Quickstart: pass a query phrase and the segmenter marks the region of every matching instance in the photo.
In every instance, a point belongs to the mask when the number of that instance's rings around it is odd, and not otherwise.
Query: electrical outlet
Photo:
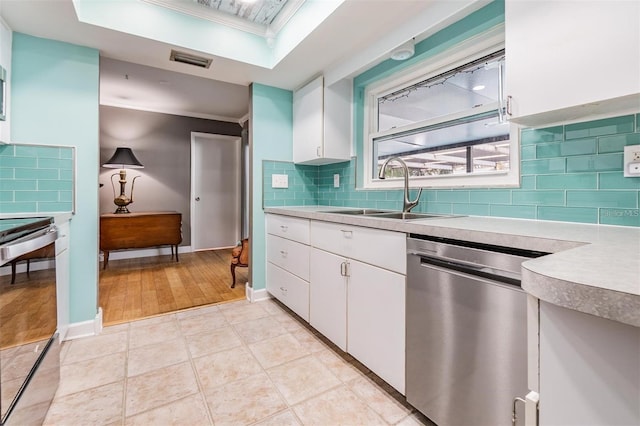
[[[272,188],[288,188],[288,175],[286,174],[272,174]]]
[[[632,145],[624,147],[623,165],[624,175],[626,177],[640,177],[640,145]]]

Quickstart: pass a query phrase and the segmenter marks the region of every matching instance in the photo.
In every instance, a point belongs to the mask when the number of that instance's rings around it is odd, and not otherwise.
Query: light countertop
[[[522,288],[530,294],[549,303],[631,325],[640,327],[640,228],[515,219],[469,216],[433,218],[406,221],[362,216],[327,213],[342,208],[327,206],[305,206],[301,207],[275,207],[265,208],[265,212],[332,222],[483,243],[546,252],[552,254],[523,262],[522,267]]]

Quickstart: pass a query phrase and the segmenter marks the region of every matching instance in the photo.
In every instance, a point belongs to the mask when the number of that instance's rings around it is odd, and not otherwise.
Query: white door
[[[241,139],[237,137],[199,133],[193,132],[191,139],[191,242],[193,251],[235,246],[240,239],[241,223]]]

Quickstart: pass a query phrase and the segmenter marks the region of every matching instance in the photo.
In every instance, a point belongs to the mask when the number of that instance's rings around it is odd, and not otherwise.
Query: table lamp
[[[106,162],[102,166],[106,168],[121,168],[120,172],[111,175],[111,180],[114,197],[114,203],[118,206],[115,212],[117,214],[130,213],[127,207],[129,204],[133,203],[133,188],[136,180],[139,176],[134,177],[132,181],[131,196],[127,197],[125,193],[126,179],[126,169],[129,168],[145,168],[144,167],[135,156],[131,149],[132,148],[118,147],[112,157]],[[115,188],[113,181],[113,177],[119,174],[120,180],[120,195],[116,197]]]

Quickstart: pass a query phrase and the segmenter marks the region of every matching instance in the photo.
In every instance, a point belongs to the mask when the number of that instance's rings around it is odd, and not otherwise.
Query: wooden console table
[[[138,213],[114,214],[101,214],[100,219],[100,250],[104,252],[104,268],[105,270],[109,259],[109,252],[112,250],[153,247],[157,246],[170,245],[173,259],[174,249],[176,261],[178,261],[178,245],[182,242],[181,225],[181,213],[175,212],[140,212]]]

